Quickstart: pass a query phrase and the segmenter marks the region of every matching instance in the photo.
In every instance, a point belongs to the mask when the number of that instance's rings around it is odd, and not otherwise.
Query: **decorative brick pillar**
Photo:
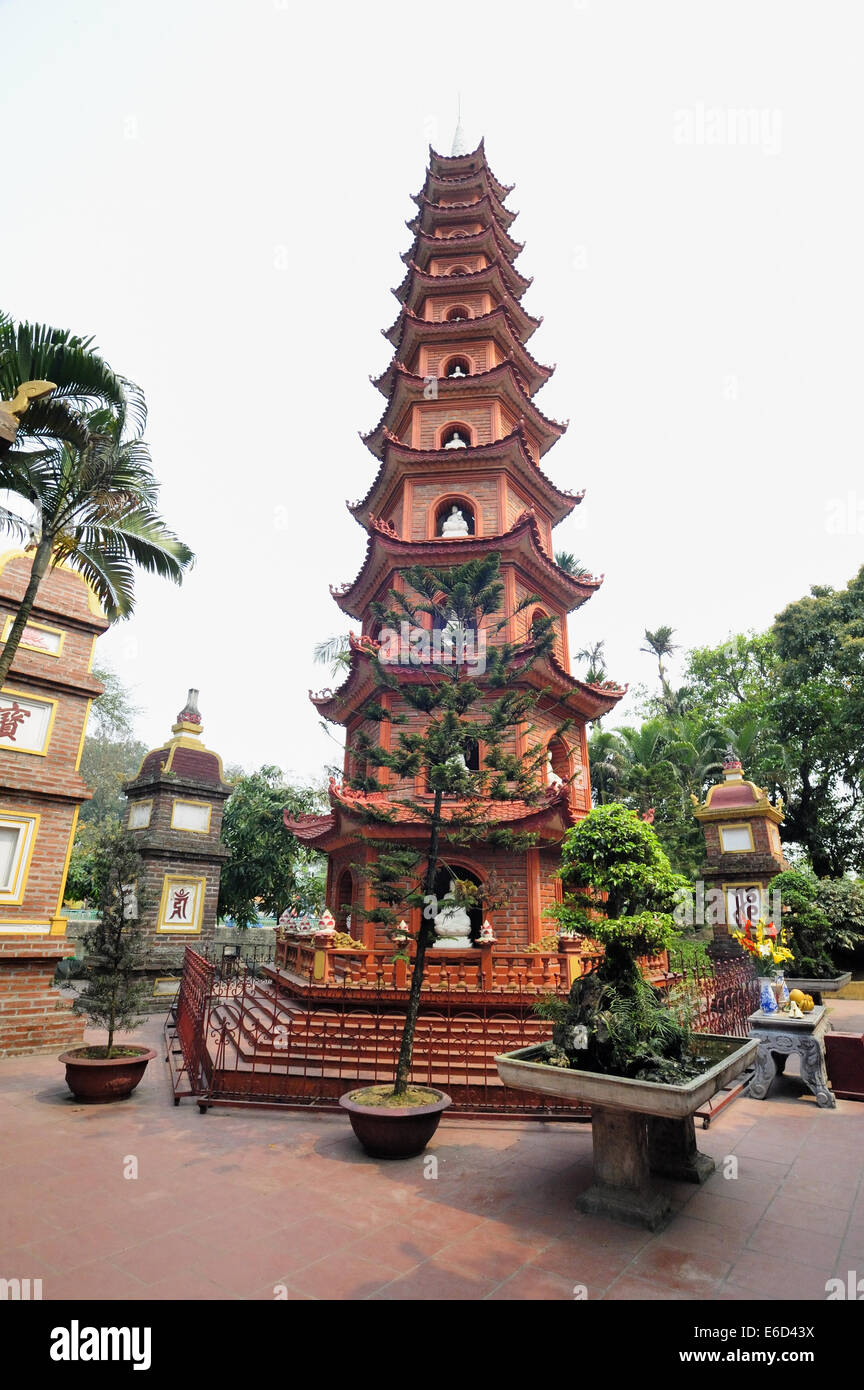
[[[146,973],[153,983],[153,1010],[164,1009],[166,999],[174,995],[187,943],[202,951],[214,940],[221,868],[228,854],[220,839],[224,803],[233,788],[224,781],[221,758],[202,744],[202,722],[197,703],[198,690],[192,689],[166,744],[146,754],[138,774],[124,789],[129,802],[127,823],[144,861],[141,926],[145,934],[147,957]]]
[[[0,699],[0,1055],[47,1051],[81,1042],[86,1021],[71,1014],[71,1002],[51,986],[57,963],[75,951],[66,937],[66,919],[62,911],[69,860],[80,805],[92,795],[78,772],[91,702],[104,688],[90,673],[96,639],[109,625],[88,583],[66,565],[58,565],[46,574]],[[7,637],[29,579],[31,557],[22,551],[0,556],[0,643]]]
[[[740,950],[729,933],[747,921],[770,916],[769,884],[774,877],[788,867],[782,852],[779,829],[783,819],[782,802],[773,805],[763,790],[743,778],[742,765],[733,755],[724,759],[724,781],[709,789],[703,805],[694,797],[694,816],[701,823],[705,837],[707,856],[701,870],[707,907],[715,903],[714,938],[712,950],[719,954],[734,954]]]

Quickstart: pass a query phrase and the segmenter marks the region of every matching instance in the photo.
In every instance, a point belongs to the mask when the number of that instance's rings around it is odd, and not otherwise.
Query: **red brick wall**
[[[58,939],[0,938],[0,1056],[58,1051],[81,1044],[86,1020],[71,1013],[71,999],[63,997],[52,983],[58,960],[72,953],[72,945]]]

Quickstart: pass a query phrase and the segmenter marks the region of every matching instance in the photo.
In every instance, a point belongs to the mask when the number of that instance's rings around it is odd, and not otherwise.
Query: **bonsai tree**
[[[564,900],[547,910],[563,929],[581,931],[604,946],[604,957],[596,972],[577,978],[566,1001],[550,998],[540,1001],[536,1010],[555,1024],[549,1060],[555,1065],[657,1080],[681,1080],[699,1073],[703,1065],[689,1059],[690,1021],[686,997],[667,998],[644,978],[637,959],[667,949],[675,940],[672,910],[686,879],[674,873],[652,827],[622,805],[613,803],[596,808],[563,838],[561,875],[565,887]]]
[[[112,823],[107,823],[93,849],[91,872],[100,919],[85,935],[86,984],[74,1003],[74,1012],[86,1014],[92,1023],[107,1029],[107,1044],[88,1049],[91,1056],[110,1058],[124,1055],[126,1049],[114,1045],[115,1034],[132,1028],[146,1009],[148,987],[137,977],[144,964],[143,934],[137,923],[143,905],[138,892],[142,862],[133,838],[126,830]]]
[[[434,920],[440,908],[435,892],[439,869],[448,867],[444,852],[479,841],[506,850],[523,850],[536,843],[536,835],[495,828],[489,803],[519,800],[536,805],[548,791],[542,771],[546,756],[545,741],[531,745],[522,757],[516,755],[515,729],[520,725],[529,742],[534,728],[529,716],[538,696],[514,684],[554,643],[550,620],[535,621],[529,641],[517,645],[501,638],[512,617],[538,600],[528,595],[512,613],[505,611],[498,552],[445,570],[416,566],[403,571],[405,589],[389,593],[391,606],[377,605],[376,614],[391,632],[401,632],[407,620],[420,635],[422,615],[431,615],[437,628],[447,632],[452,660],[417,659],[424,673],[419,680],[400,681],[382,646],[377,655],[380,686],[393,690],[423,721],[392,715],[374,698],[365,706],[363,723],[350,746],[355,764],[363,769],[350,785],[367,793],[382,790],[374,771],[385,766],[399,779],[423,778],[430,794],[423,798],[408,796],[399,802],[425,829],[424,849],[375,837],[377,856],[372,866],[355,865],[372,885],[375,907],[353,909],[357,915],[384,924],[392,934],[408,907],[422,910],[391,1102],[406,1096],[427,953],[435,938]],[[446,906],[493,908],[504,900],[499,887],[488,883],[482,889],[453,875]],[[378,828],[394,819],[392,810],[369,799],[363,812],[365,824]],[[371,732],[386,719],[394,726],[389,748],[383,748]],[[478,633],[489,643],[482,660],[477,660]]]

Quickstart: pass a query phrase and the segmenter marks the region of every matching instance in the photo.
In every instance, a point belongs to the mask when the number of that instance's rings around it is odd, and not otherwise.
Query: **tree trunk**
[[[51,540],[43,538],[38,545],[33,559],[29,581],[11,629],[0,656],[0,687],[5,684],[9,672],[34,605],[39,586],[47,571],[50,563],[52,547]]]
[[[407,1008],[393,1090],[394,1095],[401,1095],[406,1091],[410,1068],[424,972],[426,951],[433,934],[432,922],[425,914],[425,904],[417,939],[417,946]],[[439,789],[435,795],[423,895],[428,896],[433,894],[437,867],[442,793]]]

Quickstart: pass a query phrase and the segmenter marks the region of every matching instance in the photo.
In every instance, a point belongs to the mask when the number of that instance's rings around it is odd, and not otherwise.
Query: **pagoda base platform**
[[[371,991],[332,990],[328,998],[317,997],[289,973],[267,966],[263,976],[245,970],[232,979],[218,980],[215,967],[190,950],[180,995],[167,1027],[167,1057],[172,1067],[175,1102],[189,1095],[204,1111],[212,1105],[233,1104],[315,1106],[336,1110],[339,1096],[358,1085],[390,1082],[395,1072],[404,1018],[404,1001],[391,989],[373,997]],[[503,1087],[495,1065],[496,1054],[549,1039],[551,1025],[534,1014],[530,999],[496,995],[492,1002],[430,991],[424,994],[417,1025],[411,1080],[441,1088],[451,1096],[456,1114],[588,1118],[585,1108]]]

